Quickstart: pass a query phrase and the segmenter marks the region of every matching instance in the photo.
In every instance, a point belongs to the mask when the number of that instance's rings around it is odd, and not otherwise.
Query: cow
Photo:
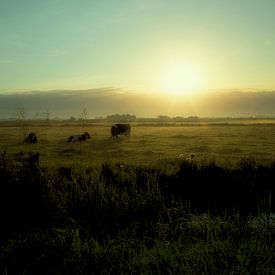
[[[27,144],[36,144],[38,140],[38,139],[35,133],[31,132],[30,132],[27,137],[26,137],[24,141],[26,145]]]
[[[123,134],[127,136],[130,136],[131,127],[130,124],[116,124],[112,125],[111,129],[111,133],[112,137],[118,137],[118,135]]]
[[[73,135],[68,138],[67,143],[79,142],[84,141],[87,139],[91,139],[91,137],[89,133],[88,132],[84,132],[84,134]]]

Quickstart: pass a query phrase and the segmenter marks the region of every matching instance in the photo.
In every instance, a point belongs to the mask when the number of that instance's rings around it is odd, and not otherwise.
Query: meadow
[[[29,121],[24,123],[12,122],[2,122],[0,129],[0,176],[1,180],[0,189],[0,273],[5,274],[256,274],[272,274],[275,270],[275,225],[271,214],[275,209],[271,196],[274,192],[275,170],[275,125],[271,122],[254,124],[250,121],[234,123],[206,123],[178,124],[132,123],[131,137],[111,138],[110,123],[36,122]],[[81,143],[66,143],[68,136],[85,131],[92,135],[92,139]],[[39,139],[38,144],[23,144],[24,135],[31,131],[36,132]]]
[[[22,125],[17,122],[0,124],[0,148],[6,149],[12,153],[16,153],[20,151],[36,151],[40,153],[41,159],[41,163],[45,165],[72,165],[84,160],[86,164],[95,164],[107,161],[114,161],[125,162],[135,164],[146,164],[165,159],[174,159],[194,155],[198,158],[209,158],[209,154],[217,160],[236,162],[236,160],[246,157],[252,157],[259,160],[272,159],[275,152],[275,126],[272,122],[252,124],[250,120],[223,124],[208,124],[207,122],[195,124],[158,124],[132,123],[131,137],[120,136],[119,138],[111,138],[110,128],[111,124],[82,123],[51,122],[47,123],[29,122]],[[89,132],[93,138],[83,143],[78,143],[70,144],[66,142],[69,136],[75,134],[83,133],[84,130]],[[24,137],[31,131],[37,133],[39,140],[38,144],[32,145],[27,145],[23,143]]]

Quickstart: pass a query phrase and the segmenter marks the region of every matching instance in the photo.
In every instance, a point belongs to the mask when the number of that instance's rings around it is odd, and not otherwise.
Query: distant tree
[[[18,108],[15,114],[16,118],[18,122],[19,132],[19,137],[23,142],[27,133],[27,127],[26,123],[27,117],[27,113],[24,107],[19,107],[21,108]]]
[[[194,122],[199,121],[199,117],[197,116],[190,116],[185,119],[188,121]]]
[[[84,108],[82,112],[80,114],[79,119],[81,122],[82,132],[84,132],[85,128],[85,123],[87,120],[88,112],[86,108]]]
[[[171,118],[169,116],[165,115],[158,115],[158,117],[157,117],[159,121],[163,122],[167,122],[171,120]]]
[[[20,121],[25,121],[27,118],[27,114],[24,107],[21,107],[17,109],[16,114],[16,118]]]
[[[129,122],[134,121],[136,120],[136,116],[135,115],[131,115],[127,113],[128,114],[120,114],[108,115],[106,118],[107,121],[114,122]]]
[[[45,114],[44,112],[45,116],[45,120],[49,122],[50,120],[50,113],[49,109],[46,109]]]

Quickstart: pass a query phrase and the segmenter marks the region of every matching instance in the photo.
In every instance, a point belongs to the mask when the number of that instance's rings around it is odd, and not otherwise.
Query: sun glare
[[[161,84],[161,90],[165,93],[176,95],[188,95],[196,93],[200,89],[202,88],[202,76],[200,70],[199,70],[192,66],[186,65],[177,65],[165,70],[162,75]]]

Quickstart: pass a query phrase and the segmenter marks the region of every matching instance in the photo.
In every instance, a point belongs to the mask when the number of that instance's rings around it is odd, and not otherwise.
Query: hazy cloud
[[[206,117],[218,117],[231,116],[235,117],[261,115],[271,116],[275,116],[275,91],[269,92],[237,92],[239,91],[205,93],[199,97],[188,100],[181,98],[173,99],[170,95],[148,94],[128,91],[111,87],[106,88],[85,90],[58,90],[45,92],[37,91],[0,94],[0,118],[6,118],[13,117],[17,109],[23,107],[27,113],[32,114],[45,110],[49,110],[52,117],[67,118],[73,116],[78,117],[80,112],[85,108],[88,110],[88,117],[104,116],[117,113],[121,114],[126,113],[134,114],[140,117],[152,117],[160,115],[179,116],[190,116],[194,115]]]

